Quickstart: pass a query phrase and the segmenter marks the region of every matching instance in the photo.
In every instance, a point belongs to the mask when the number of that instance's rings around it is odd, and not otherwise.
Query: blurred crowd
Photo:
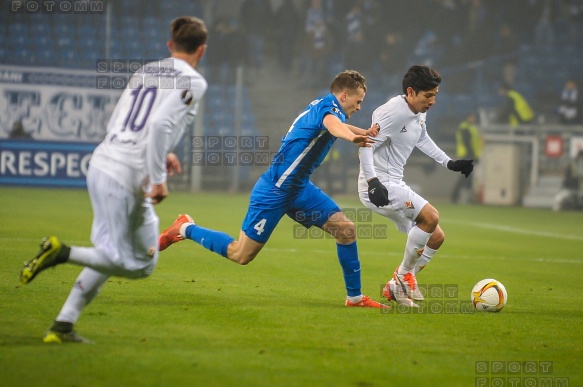
[[[411,0],[405,1],[357,0],[242,0],[238,9],[232,0],[216,0],[204,3],[205,15],[211,28],[208,64],[217,69],[244,63],[255,69],[260,68],[268,46],[284,70],[311,75],[309,83],[328,78],[328,74],[346,68],[354,68],[375,78],[389,80],[411,63],[421,63],[440,68],[481,60],[491,57],[513,54],[523,46],[530,45],[542,49],[564,45],[581,46],[583,33],[583,0],[513,0],[511,5],[505,0]],[[504,70],[511,73],[513,59],[509,58]]]

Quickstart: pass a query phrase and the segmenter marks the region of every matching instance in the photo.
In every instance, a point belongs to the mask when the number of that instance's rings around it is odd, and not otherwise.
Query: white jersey
[[[380,127],[379,132],[370,148],[364,147],[359,148],[360,168],[358,186],[359,192],[366,192],[368,188],[367,180],[376,177],[384,184],[394,183],[401,184],[403,179],[404,167],[415,146],[442,165],[446,166],[450,158],[436,145],[427,133],[426,124],[426,113],[414,114],[410,109],[403,94],[392,98],[387,102],[376,109],[372,115],[372,123],[378,123]]]
[[[148,63],[133,75],[115,107],[107,127],[106,137],[95,150],[90,161],[90,166],[101,170],[132,192],[142,189],[148,192],[150,184],[159,184],[166,181],[166,156],[181,139],[185,128],[193,123],[200,101],[207,89],[207,83],[203,76],[185,61],[175,58],[167,58],[160,61]]]

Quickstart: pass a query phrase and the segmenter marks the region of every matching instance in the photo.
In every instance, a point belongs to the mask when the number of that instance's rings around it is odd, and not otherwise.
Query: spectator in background
[[[443,46],[436,32],[432,30],[426,30],[416,43],[411,60],[418,63],[421,63],[428,66],[433,66],[437,63],[439,63],[443,56]]]
[[[460,21],[466,22],[462,15],[463,10],[459,1],[453,0],[439,0],[437,3],[434,16],[431,21],[434,25],[429,27],[438,33],[439,41],[441,44],[444,52],[443,61],[452,64],[455,60],[454,54],[461,43],[464,28],[460,28]]]
[[[553,20],[554,16],[552,0],[540,0],[542,7],[539,18],[536,23],[534,29],[534,41],[537,46],[541,48],[552,48],[555,42],[555,33],[553,25]]]
[[[327,79],[328,63],[328,56],[332,50],[333,40],[326,24],[323,19],[317,19],[306,35],[306,42],[304,66],[304,81],[307,82],[307,86],[318,87],[323,86],[322,81]]]
[[[520,40],[511,26],[505,23],[500,25],[494,43],[494,54],[504,57],[502,64],[502,78],[505,83],[512,84],[515,80],[516,76],[517,58],[516,54],[520,48]]]
[[[234,82],[235,78],[235,70],[238,65],[242,64],[240,58],[244,57],[245,49],[245,43],[235,23],[226,17],[220,16],[211,27],[209,35],[209,48],[207,59],[209,66],[206,67],[209,73],[209,77],[213,82],[225,84]]]
[[[577,83],[570,78],[565,84],[561,94],[558,111],[560,123],[565,124],[583,124],[583,111],[582,113],[583,105]]]
[[[468,5],[467,14],[467,28],[466,32],[462,37],[462,41],[455,56],[458,62],[465,62],[483,59],[491,55],[493,44],[491,40],[491,35],[490,31],[492,23],[491,7],[485,5],[482,0],[474,0]]]
[[[477,115],[474,111],[467,115],[465,120],[460,124],[455,134],[456,142],[456,154],[459,159],[469,159],[473,160],[476,165],[480,159],[482,148],[482,140],[477,122]],[[473,189],[473,174],[467,177],[460,175],[453,189],[451,199],[453,203],[459,203],[462,192],[468,193],[472,193]],[[468,200],[461,200],[462,202],[466,202]]]
[[[305,26],[305,31],[309,33],[312,31],[319,22],[326,24],[326,13],[321,0],[311,0],[309,7],[306,11]]]
[[[405,60],[408,54],[407,48],[403,43],[402,37],[400,33],[395,31],[390,31],[386,33],[378,51],[378,57],[375,61],[375,73],[383,82],[383,87],[388,88],[400,81],[401,76],[400,71],[405,64]]]
[[[292,0],[284,0],[281,6],[276,11],[274,15],[274,22],[275,28],[274,33],[274,37],[276,44],[276,54],[279,65],[287,72],[291,70],[295,56],[296,41],[301,23],[301,19],[297,9],[294,5]]]
[[[271,0],[245,0],[241,6],[240,17],[241,26],[246,37],[248,50],[247,62],[253,69],[258,70],[262,67],[263,61],[265,39],[266,33],[270,30],[272,18]]]
[[[299,69],[299,74],[310,74],[310,79],[302,78],[304,86],[312,86],[314,79],[322,76],[314,74],[320,72],[323,68],[326,62],[327,54],[332,50],[331,45],[331,35],[327,29],[326,16],[326,12],[321,0],[311,0],[305,14],[304,40]]]
[[[566,169],[561,191],[556,195],[553,205],[553,210],[557,211],[562,210],[568,210],[583,209],[583,150],[580,150],[575,158],[570,163]]]
[[[357,68],[361,69],[364,73],[368,73],[370,69],[370,61],[368,57],[368,50],[367,41],[362,31],[358,31],[354,36],[353,40],[349,41],[346,46],[346,50],[344,62],[345,68]]]
[[[355,2],[346,16],[347,37],[344,55],[344,64],[346,68],[356,68],[360,71],[366,72],[370,66],[370,61],[367,57],[367,42],[364,31],[364,17],[362,8],[360,2]]]
[[[499,86],[499,95],[504,98],[504,103],[500,106],[499,115],[499,121],[504,124],[508,124],[514,127],[520,124],[527,124],[532,122],[534,118],[534,113],[532,108],[528,102],[522,94],[512,88],[508,84],[504,83]]]

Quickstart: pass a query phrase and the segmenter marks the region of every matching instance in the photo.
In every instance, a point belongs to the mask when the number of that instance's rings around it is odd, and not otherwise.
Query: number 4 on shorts
[[[259,222],[255,224],[254,228],[257,232],[257,235],[261,235],[264,231],[264,228],[266,223],[266,219],[265,218],[259,221]]]

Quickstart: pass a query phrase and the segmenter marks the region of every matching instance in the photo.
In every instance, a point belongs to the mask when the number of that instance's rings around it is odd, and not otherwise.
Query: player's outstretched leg
[[[409,307],[413,307],[418,308],[419,306],[405,293],[401,287],[397,285],[396,281],[392,278],[389,282],[388,281],[382,290],[382,295],[390,301],[394,300],[400,305]]]
[[[60,344],[68,342],[75,343],[82,343],[91,344],[93,342],[77,334],[73,329],[73,323],[55,321],[51,327],[46,333],[43,339],[43,342],[49,344]]]
[[[185,239],[183,235],[179,232],[183,224],[195,224],[193,218],[186,214],[180,214],[171,226],[160,234],[158,242],[159,247],[159,251],[163,251],[171,245],[175,243],[179,242]]]
[[[69,256],[70,248],[62,243],[54,236],[50,236],[43,239],[40,246],[40,250],[32,260],[26,261],[20,275],[20,279],[22,283],[26,284],[33,280],[37,274],[46,269],[53,266],[64,263],[68,260]]]

